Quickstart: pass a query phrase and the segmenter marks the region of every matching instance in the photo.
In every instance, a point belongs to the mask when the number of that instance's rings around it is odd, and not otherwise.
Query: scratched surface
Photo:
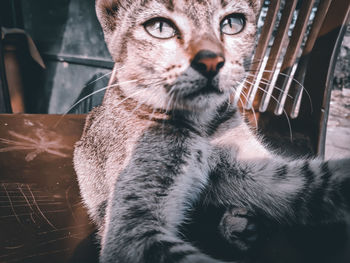
[[[63,118],[59,115],[0,115],[0,263],[5,262],[66,262],[70,263],[81,262],[97,262],[98,249],[93,238],[94,227],[89,220],[81,202],[76,178],[72,164],[73,145],[80,138],[85,116],[81,115],[68,115]],[[289,229],[277,229],[263,235],[255,253],[251,254],[254,263],[346,263],[350,262],[350,221],[345,228],[343,225],[313,227],[297,227]]]
[[[0,115],[0,234],[0,262],[68,262],[77,251],[77,247],[93,232],[94,228],[88,218],[85,210],[82,205],[75,174],[72,165],[72,158],[73,146],[80,136],[82,131],[85,115],[68,115],[62,118],[61,115]]]

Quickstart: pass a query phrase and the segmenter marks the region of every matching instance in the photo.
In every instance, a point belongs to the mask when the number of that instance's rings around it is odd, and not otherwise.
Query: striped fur
[[[196,205],[230,208],[235,207],[244,209],[253,215],[258,214],[284,224],[306,224],[340,220],[349,209],[350,199],[350,160],[286,160],[271,153],[250,130],[235,107],[228,102],[238,84],[244,77],[244,60],[249,57],[254,43],[255,27],[259,0],[220,1],[216,0],[170,0],[166,1],[148,0],[139,1],[117,0],[96,0],[96,6],[99,19],[104,29],[106,41],[116,64],[116,70],[113,79],[114,86],[108,90],[102,106],[93,110],[88,116],[81,140],[75,146],[74,161],[82,196],[91,217],[99,228],[101,243],[100,262],[147,262],[190,262],[222,262],[205,254],[181,236],[180,227],[189,220],[189,214]],[[191,60],[200,47],[205,48],[208,43],[222,49],[226,62],[217,76],[209,80],[191,68]],[[149,19],[160,16],[171,19],[178,28],[177,37],[165,40],[154,39],[146,33],[142,24]],[[225,36],[218,33],[220,20],[229,13],[243,13],[246,19],[244,30],[236,36]],[[210,92],[201,92],[207,85],[211,88]]]

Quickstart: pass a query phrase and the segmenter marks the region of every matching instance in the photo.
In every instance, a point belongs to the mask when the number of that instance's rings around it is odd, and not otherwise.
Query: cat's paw
[[[248,214],[247,210],[240,208],[229,208],[224,214],[220,222],[219,226],[219,230],[221,234],[229,243],[242,252],[245,252],[252,248],[256,242],[258,237],[258,230],[256,222],[254,222],[253,217]]]

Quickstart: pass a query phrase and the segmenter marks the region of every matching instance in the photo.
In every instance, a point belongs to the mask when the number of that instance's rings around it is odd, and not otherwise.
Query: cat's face
[[[243,77],[245,70],[245,61],[249,59],[254,44],[256,29],[256,21],[260,0],[131,0],[96,0],[96,7],[97,13],[103,29],[108,47],[116,63],[117,72],[116,77],[125,94],[154,107],[166,109],[170,107],[183,108],[194,110],[202,110],[219,103],[228,98]]]

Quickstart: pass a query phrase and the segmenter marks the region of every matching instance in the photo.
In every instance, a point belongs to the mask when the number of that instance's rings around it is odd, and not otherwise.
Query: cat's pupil
[[[245,19],[243,15],[239,14],[232,14],[227,17],[223,19],[220,26],[221,30],[222,33],[228,35],[232,35],[240,33],[244,28],[245,24]]]
[[[232,18],[229,18],[229,22],[228,20],[229,24],[229,25],[232,29]]]
[[[148,21],[144,23],[144,27],[147,32],[152,36],[156,38],[163,39],[167,39],[172,37],[175,36],[176,32],[176,28],[171,21],[164,21],[164,18],[156,18]]]

